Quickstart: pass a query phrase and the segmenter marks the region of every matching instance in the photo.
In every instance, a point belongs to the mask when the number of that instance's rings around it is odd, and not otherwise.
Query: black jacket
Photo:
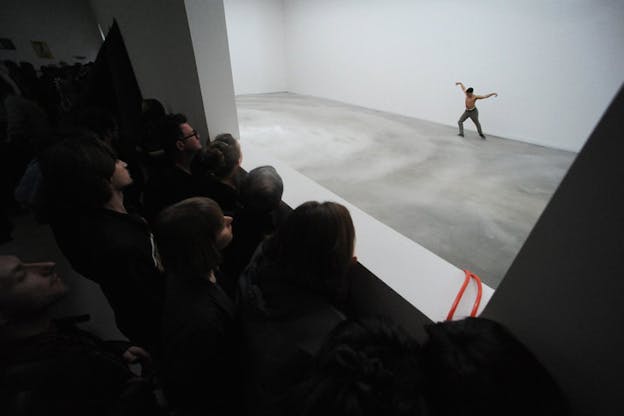
[[[301,380],[302,375],[306,372],[330,331],[345,318],[343,314],[331,305],[325,296],[311,292],[290,284],[287,279],[264,251],[266,243],[262,243],[247,268],[240,277],[240,291],[241,315],[245,350],[244,355],[246,386],[246,404],[250,414],[261,415],[278,415],[283,409],[283,403],[292,387]]]
[[[165,392],[173,407],[186,414],[238,415],[241,402],[239,358],[238,350],[240,343],[236,323],[236,310],[234,304],[218,285],[198,278],[190,279],[186,277],[168,276],[167,291],[163,320],[163,362]]]
[[[202,189],[202,185],[197,177],[186,172],[174,165],[170,165],[153,175],[150,179],[146,187],[144,195],[144,214],[151,222],[157,216],[160,211],[166,207],[191,197],[200,196],[208,196]]]
[[[122,352],[91,334],[74,328],[54,328],[46,332],[20,340],[0,340],[0,408],[6,416],[49,415],[81,416],[86,415],[149,415],[159,413],[152,391],[153,386],[145,380],[134,376],[121,356]]]
[[[160,340],[160,322],[164,297],[164,275],[159,271],[156,251],[151,232],[145,220],[138,216],[120,213],[106,209],[97,209],[84,212],[69,213],[51,223],[58,245],[75,270],[87,278],[99,284],[110,305],[114,312],[117,326],[132,342],[149,349],[154,353]]]

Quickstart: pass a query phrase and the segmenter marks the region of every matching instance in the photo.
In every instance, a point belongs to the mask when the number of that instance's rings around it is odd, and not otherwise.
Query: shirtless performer
[[[482,139],[486,138],[482,131],[481,126],[478,119],[478,110],[475,104],[476,100],[488,98],[492,96],[497,97],[497,93],[491,93],[484,96],[477,95],[473,94],[473,88],[465,88],[462,82],[456,82],[455,85],[459,85],[462,89],[466,96],[465,103],[466,109],[460,118],[458,122],[459,128],[459,136],[464,137],[463,124],[464,121],[469,118],[473,121],[477,128],[479,135]]]

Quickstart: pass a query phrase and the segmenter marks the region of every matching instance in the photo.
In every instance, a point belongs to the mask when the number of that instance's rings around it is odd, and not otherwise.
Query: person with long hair
[[[236,311],[234,303],[219,286],[219,264],[221,260],[221,250],[232,240],[231,217],[224,216],[218,204],[209,198],[193,197],[165,208],[156,219],[155,232],[156,240],[167,277],[167,285],[163,321],[163,371],[165,392],[173,408],[187,414],[237,415],[240,401],[238,395],[240,382],[237,349],[239,344],[235,324]]]
[[[286,218],[274,235],[263,242],[240,278],[240,293],[246,350],[247,406],[257,414],[273,414],[278,411],[289,387],[296,383],[329,332],[344,319],[344,314],[338,308],[346,299],[349,289],[347,272],[353,261],[355,233],[351,217],[346,207],[332,202],[322,203],[311,201],[299,206]]]

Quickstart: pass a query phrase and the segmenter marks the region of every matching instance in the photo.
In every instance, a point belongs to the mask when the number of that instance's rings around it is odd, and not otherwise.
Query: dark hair
[[[472,87],[470,87],[466,89],[466,92],[469,93],[473,93],[473,91],[474,91]]]
[[[291,212],[268,243],[270,251],[281,274],[292,283],[300,287],[329,295],[333,297],[340,297],[346,289],[346,273],[351,262],[354,250],[355,232],[351,217],[346,207],[337,203],[309,201],[302,204]]]
[[[246,176],[241,184],[240,189],[241,199],[246,208],[259,212],[269,212],[278,207],[282,197],[283,191],[283,182],[280,176],[272,166],[262,166],[251,170]]]
[[[51,208],[64,205],[76,208],[100,208],[112,197],[112,191],[110,181],[115,169],[117,158],[113,150],[105,143],[93,136],[83,135],[66,139],[43,152],[40,161],[44,190],[45,199],[48,204],[52,204]]]
[[[561,392],[553,379],[532,353],[506,329],[496,322],[483,318],[469,318],[459,321],[450,321],[433,324],[426,327],[429,338],[424,347],[424,360],[427,374],[428,402],[433,415],[463,414],[468,415],[497,415],[501,414],[526,415],[561,415],[566,414],[564,402]]]
[[[177,152],[176,143],[184,137],[180,126],[188,121],[183,114],[169,114],[162,118],[159,128],[159,134],[162,147],[167,154],[171,157]]]
[[[97,107],[87,107],[76,112],[74,116],[74,123],[76,127],[83,128],[90,131],[96,135],[102,140],[113,140],[117,133],[118,125],[113,115],[107,110]]]
[[[166,113],[164,107],[160,101],[156,99],[152,98],[143,99],[141,107],[142,113],[141,118],[143,123],[149,123],[153,122],[158,121],[165,117]]]
[[[166,208],[158,215],[155,225],[155,239],[165,271],[173,273],[180,278],[195,279],[208,273],[216,268],[221,260],[221,255],[217,246],[217,237],[224,226],[223,212],[215,201],[204,197],[194,197],[182,201]]]
[[[229,177],[236,172],[241,156],[241,152],[239,143],[231,134],[225,133],[216,136],[214,140],[208,144],[200,154],[198,162],[200,166],[199,169],[200,174],[204,175],[209,174],[213,175],[219,179],[223,179]]]
[[[151,152],[162,150],[163,146],[160,137],[160,126],[166,115],[163,105],[156,99],[143,99],[141,108],[142,108],[141,120],[143,131],[140,144],[144,151]]]
[[[288,402],[293,408],[292,414],[309,416],[334,415],[354,416],[401,415],[418,415],[424,413],[424,375],[421,362],[420,346],[401,327],[386,320],[378,319],[369,319],[360,321],[344,321],[333,330],[317,356],[314,365],[302,383],[295,388]]]

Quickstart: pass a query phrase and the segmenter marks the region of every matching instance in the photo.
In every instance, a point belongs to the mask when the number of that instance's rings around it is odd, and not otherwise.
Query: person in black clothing
[[[403,328],[385,319],[371,318],[362,320],[348,320],[341,323],[332,331],[314,360],[314,364],[302,383],[294,388],[289,398],[287,414],[294,416],[323,416],[330,415],[353,416],[383,416],[427,415],[424,397],[424,387],[425,383],[420,346]]]
[[[232,239],[231,217],[225,217],[217,204],[208,198],[196,197],[182,201],[163,210],[156,220],[155,234],[167,276],[166,300],[163,317],[163,374],[165,391],[172,407],[184,415],[240,415],[240,378],[238,348],[240,343],[235,324],[236,312],[234,303],[220,287],[218,266],[221,257],[220,252]]]
[[[243,207],[235,213],[232,225],[234,236],[232,242],[223,252],[224,260],[222,268],[227,278],[222,285],[228,294],[233,296],[238,286],[238,278],[249,262],[258,245],[267,237],[274,232],[279,220],[279,209],[283,192],[283,181],[275,169],[271,166],[261,166],[250,171],[242,181],[240,188],[240,196]]]
[[[140,348],[123,343],[106,343],[89,333],[70,326],[55,322],[49,317],[49,308],[64,296],[67,290],[62,280],[55,272],[55,262],[26,263],[14,256],[0,256],[0,408],[6,416],[49,415],[81,416],[86,415],[151,415],[159,413],[152,390],[153,386],[148,380],[137,376],[129,370],[128,364],[139,360],[145,366],[150,360],[149,355]]]
[[[282,223],[275,234],[261,244],[239,280],[246,363],[246,388],[248,409],[259,415],[279,414],[287,390],[298,381],[311,362],[328,333],[345,317],[336,306],[345,303],[348,293],[348,271],[353,261],[355,233],[349,211],[342,205],[330,202],[320,203],[311,201],[298,206]]]
[[[58,246],[76,271],[100,285],[114,312],[118,328],[133,342],[154,352],[158,351],[160,319],[164,295],[164,277],[159,268],[157,253],[149,227],[143,218],[126,212],[123,198],[123,189],[132,182],[125,163],[117,159],[111,149],[102,141],[89,137],[79,137],[66,140],[50,148],[42,158],[43,187],[51,225]]]
[[[166,114],[164,107],[159,100],[152,98],[143,99],[141,106],[141,122],[143,129],[143,134],[140,141],[140,146],[144,152],[152,152],[162,150],[162,144],[159,139],[158,134],[160,122],[165,118]]]
[[[153,220],[162,209],[166,207],[189,197],[205,195],[197,176],[192,174],[191,167],[192,161],[202,147],[199,134],[188,122],[185,116],[181,114],[170,114],[163,118],[159,127],[161,142],[169,163],[159,172],[153,172],[147,184],[144,196],[145,214],[149,220]]]
[[[507,415],[538,415],[561,416],[569,414],[568,405],[555,381],[535,355],[501,324],[485,318],[467,318],[459,321],[448,321],[432,324],[425,327],[429,337],[423,348],[423,358],[427,379],[426,388],[427,400],[432,416],[455,415],[459,414],[472,416]]]
[[[98,107],[87,107],[77,110],[73,115],[73,128],[77,128],[89,131],[112,148],[119,157],[128,163],[128,168],[131,174],[133,180],[131,184],[124,188],[124,203],[126,207],[131,207],[135,210],[140,209],[140,196],[143,191],[145,180],[140,158],[132,140],[125,136],[123,131],[120,132],[117,121],[111,112],[105,109]]]
[[[202,186],[205,191],[206,196],[216,201],[224,212],[231,215],[241,207],[239,192],[239,184],[245,173],[239,168],[242,161],[242,154],[239,141],[234,138],[231,134],[225,133],[219,135],[200,152],[193,166],[196,175],[200,177],[202,181]]]

